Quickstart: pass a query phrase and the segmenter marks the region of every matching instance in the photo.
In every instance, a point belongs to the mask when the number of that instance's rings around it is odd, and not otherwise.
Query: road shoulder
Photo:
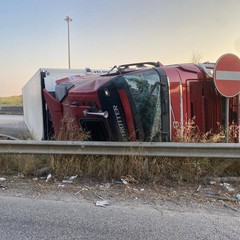
[[[198,213],[219,214],[228,215],[240,217],[240,201],[233,197],[235,193],[230,193],[220,185],[210,185],[204,184],[200,185],[190,185],[184,184],[172,186],[168,186],[143,184],[136,184],[104,183],[87,180],[81,181],[77,179],[73,182],[69,181],[59,181],[55,180],[47,181],[44,179],[30,178],[16,177],[5,177],[6,180],[0,182],[0,196],[3,197],[29,198],[35,201],[42,200],[47,200],[68,202],[91,203],[95,208],[97,203],[106,203],[105,207],[114,206],[122,207],[126,206],[134,208],[137,207],[152,208],[159,212],[164,211],[193,212]]]

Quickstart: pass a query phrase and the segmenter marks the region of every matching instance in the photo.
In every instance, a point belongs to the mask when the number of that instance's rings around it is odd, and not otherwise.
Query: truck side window
[[[154,69],[136,73],[132,73],[124,75],[125,79],[129,85],[135,104],[137,110],[141,121],[145,137],[144,141],[156,141],[160,137],[161,123],[161,115],[160,92],[160,81],[158,73]]]

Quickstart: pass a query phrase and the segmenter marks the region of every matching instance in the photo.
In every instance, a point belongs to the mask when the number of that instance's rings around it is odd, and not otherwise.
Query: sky
[[[0,18],[0,84],[0,97],[22,95],[22,88],[39,68],[68,68],[68,38],[67,23],[64,19],[68,16],[74,19],[70,23],[70,52],[71,68],[81,69],[86,67],[104,69],[109,69],[113,66],[128,63],[148,61],[159,61],[165,65],[170,64],[192,62],[194,58],[198,58],[202,62],[208,61],[215,62],[225,53],[233,53],[240,57],[240,0],[234,0],[98,0],[0,0],[0,7],[1,11]]]

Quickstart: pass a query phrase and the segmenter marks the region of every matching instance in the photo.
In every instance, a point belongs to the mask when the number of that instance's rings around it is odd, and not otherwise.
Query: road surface
[[[136,205],[120,206],[117,205],[104,207],[98,207],[93,204],[79,201],[67,201],[37,200],[15,197],[8,197],[0,196],[1,205],[0,212],[0,232],[1,240],[14,240],[19,239],[30,240],[39,239],[43,240],[56,239],[60,240],[75,239],[109,239],[129,239],[144,240],[148,239],[181,240],[191,239],[226,240],[236,240],[240,238],[240,217],[216,213],[212,214],[205,211],[201,212],[193,212],[175,211],[171,211],[152,208],[151,206]]]
[[[24,180],[7,177],[7,181],[0,182],[0,184],[5,187],[0,188],[0,240],[17,240],[15,239],[31,240],[39,239],[43,240],[94,239],[104,240],[117,239],[152,240],[156,239],[171,240],[201,239],[214,240],[235,240],[240,239],[240,208],[238,203],[215,201],[210,201],[213,199],[203,197],[201,201],[194,201],[193,197],[186,201],[181,201],[181,196],[188,195],[186,189],[182,192],[178,192],[179,197],[168,200],[161,199],[146,185],[143,192],[138,186],[128,186],[122,185],[93,183],[90,185],[87,181],[71,184],[64,184],[57,182],[47,182],[43,180]],[[107,200],[109,204],[104,207],[96,206],[96,201]],[[126,190],[132,189],[134,192],[128,194]],[[197,199],[201,200],[201,194]]]
[[[30,138],[30,134],[23,120],[23,115],[11,115],[3,114],[1,115],[0,116],[0,135],[3,134],[3,135],[14,136],[12,137],[23,139]]]

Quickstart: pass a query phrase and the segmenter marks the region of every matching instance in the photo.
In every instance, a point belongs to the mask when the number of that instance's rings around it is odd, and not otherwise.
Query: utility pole
[[[65,20],[66,22],[67,20],[68,32],[68,68],[70,69],[71,68],[70,59],[70,30],[69,25],[71,24],[69,24],[72,20],[68,15]]]

